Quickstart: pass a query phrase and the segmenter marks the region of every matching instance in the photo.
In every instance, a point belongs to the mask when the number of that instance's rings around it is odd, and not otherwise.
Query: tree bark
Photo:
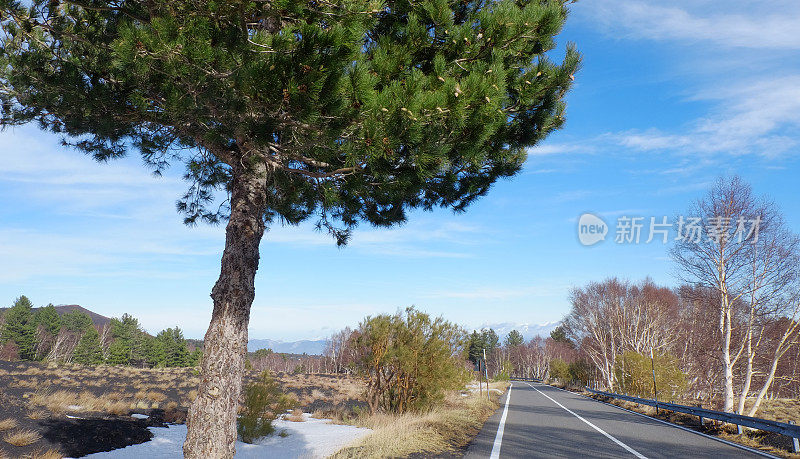
[[[254,281],[259,262],[259,245],[265,230],[263,215],[266,198],[263,168],[255,170],[236,165],[233,171],[231,195],[231,214],[226,230],[226,241],[221,264],[221,273],[211,293],[214,305],[211,322],[204,340],[204,350],[198,395],[190,407],[187,420],[188,433],[183,448],[185,458],[221,459],[234,457],[237,432],[236,427],[247,342],[250,310],[255,294]]]

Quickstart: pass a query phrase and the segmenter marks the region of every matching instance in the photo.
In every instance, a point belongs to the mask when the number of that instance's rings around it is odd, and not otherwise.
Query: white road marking
[[[511,390],[513,384],[510,383],[503,413],[501,417],[497,433],[495,438],[490,456],[490,459],[497,459],[499,458],[503,435],[505,422],[506,422],[509,405]]]
[[[532,388],[566,411],[585,423],[623,448],[635,456],[640,459],[646,459],[648,458],[627,445],[606,432],[592,423],[566,407],[537,388],[528,383],[527,384]]]

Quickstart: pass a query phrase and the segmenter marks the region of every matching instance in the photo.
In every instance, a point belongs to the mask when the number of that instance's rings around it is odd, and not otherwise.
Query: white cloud
[[[800,8],[797,2],[781,1],[766,3],[758,2],[727,1],[723,2],[687,1],[593,0],[577,7],[578,12],[589,20],[601,23],[610,33],[661,41],[672,40],[709,43],[724,48],[740,48],[794,50],[800,49],[800,35],[797,31],[800,20]]]
[[[791,150],[799,144],[795,134],[800,127],[800,74],[786,77],[756,80],[699,91],[692,99],[716,102],[717,106],[709,116],[694,121],[685,131],[679,134],[670,133],[657,129],[624,132],[611,136],[621,145],[640,151],[669,150],[687,153],[715,153],[756,154],[768,157],[778,156]]]

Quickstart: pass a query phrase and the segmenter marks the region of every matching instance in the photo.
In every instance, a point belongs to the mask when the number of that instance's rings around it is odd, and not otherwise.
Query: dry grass
[[[40,410],[32,410],[34,411],[30,411],[27,415],[28,418],[34,420],[40,420],[46,418],[48,415],[48,413],[44,411]]]
[[[0,432],[13,429],[17,427],[18,425],[17,421],[11,418],[10,418],[0,421]]]
[[[764,399],[755,417],[783,422],[787,422],[791,421],[800,422],[800,400],[796,399]],[[748,399],[745,404],[745,413],[752,407],[754,400]]]
[[[18,430],[18,431],[7,433],[3,438],[6,442],[14,446],[22,447],[30,445],[41,439],[41,435],[33,430]]]
[[[302,409],[296,408],[289,415],[285,416],[285,419],[292,422],[304,422],[305,420]]]
[[[44,450],[38,451],[33,453],[32,459],[61,459],[64,457],[62,453],[55,449],[50,449],[48,450]]]
[[[343,449],[332,457],[339,459],[344,458],[377,457],[403,457],[413,454],[434,455],[456,451],[466,446],[480,429],[485,421],[498,406],[496,392],[491,402],[477,393],[471,393],[465,397],[457,393],[449,395],[442,405],[426,413],[408,413],[399,415],[387,414],[379,414],[364,416],[357,419],[356,425],[373,429],[372,433],[353,446]],[[507,383],[492,383],[494,388],[503,391],[507,387]]]
[[[146,398],[154,402],[160,402],[158,403],[165,401],[167,398],[166,394],[156,391],[150,391],[146,393]]]

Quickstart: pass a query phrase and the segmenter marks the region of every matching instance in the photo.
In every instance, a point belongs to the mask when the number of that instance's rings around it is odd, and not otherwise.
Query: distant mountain
[[[503,342],[508,333],[513,330],[519,331],[527,341],[537,336],[545,338],[550,336],[550,333],[562,323],[561,321],[555,321],[539,324],[515,323],[508,322],[489,324],[485,324],[480,327],[480,329],[489,328],[493,329],[497,334],[501,342]]]
[[[79,305],[59,305],[54,307],[60,316],[74,311],[76,311],[88,314],[95,326],[102,327],[110,323],[111,318],[95,313]],[[0,308],[0,314],[2,314],[7,308]],[[34,312],[41,308],[31,308]]]
[[[271,349],[275,352],[284,353],[318,355],[322,355],[324,351],[326,340],[304,340],[287,342],[287,341],[264,339],[252,339],[248,341],[248,351],[253,352],[259,349]]]

